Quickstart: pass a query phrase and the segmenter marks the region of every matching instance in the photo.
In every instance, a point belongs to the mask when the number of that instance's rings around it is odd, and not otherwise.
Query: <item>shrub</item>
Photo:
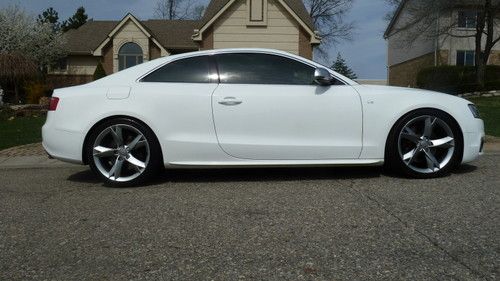
[[[26,102],[29,104],[38,104],[40,99],[41,98],[45,96],[47,91],[47,86],[43,83],[39,81],[31,81],[33,82],[28,82],[24,87],[25,92],[26,96]]]
[[[97,66],[93,75],[93,77],[94,81],[104,77],[107,75],[100,61]]]
[[[471,66],[441,66],[425,68],[418,73],[417,80],[417,86],[420,88],[443,92],[451,94],[460,94],[470,92],[485,90],[496,90],[500,89],[500,66],[495,66],[491,65],[486,68],[485,88],[481,89],[479,85],[476,82],[475,71],[475,67]]]

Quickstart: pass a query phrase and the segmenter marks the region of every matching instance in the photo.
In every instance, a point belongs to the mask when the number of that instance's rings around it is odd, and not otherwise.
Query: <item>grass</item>
[[[46,118],[44,115],[39,116],[21,117],[16,117],[11,120],[6,116],[4,114],[0,114],[0,150],[15,146],[32,143],[41,142],[42,139],[41,134],[41,128],[45,122]]]
[[[469,100],[477,105],[478,108],[481,115],[481,117],[484,121],[486,134],[491,136],[500,137],[500,97],[481,97],[477,98],[470,98]]]

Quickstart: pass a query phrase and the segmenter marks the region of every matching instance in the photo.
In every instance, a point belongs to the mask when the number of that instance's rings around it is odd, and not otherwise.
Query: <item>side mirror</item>
[[[331,85],[332,83],[332,78],[330,72],[324,68],[316,68],[314,74],[314,82],[315,82],[320,85],[324,86]]]

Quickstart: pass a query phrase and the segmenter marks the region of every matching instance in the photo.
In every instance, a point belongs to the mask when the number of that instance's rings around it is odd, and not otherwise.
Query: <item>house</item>
[[[406,39],[408,32],[414,32],[414,30],[401,28],[409,18],[408,7],[410,1],[406,0],[401,3],[386,30],[384,36],[388,43],[388,85],[408,87],[416,87],[417,76],[420,70],[427,67],[442,65],[475,65],[475,38],[463,36],[475,35],[476,19],[477,13],[474,9],[474,5],[458,5],[451,13],[439,15],[438,20],[434,21],[434,26],[428,29],[430,33],[440,27],[454,26],[449,33],[454,35],[452,36],[443,34],[436,38],[431,39],[432,36],[420,36],[416,41],[411,44],[407,43]],[[500,65],[500,44],[496,44],[490,56],[488,64]],[[497,32],[500,32],[500,27],[496,24]]]
[[[110,74],[146,61],[168,55],[200,50],[224,48],[251,47],[272,48],[282,50],[312,59],[313,47],[321,42],[314,28],[312,21],[301,0],[211,0],[202,19],[198,21],[188,20],[140,20],[128,13],[121,21],[90,21],[75,30],[70,30],[66,34],[68,56],[49,70],[50,78],[55,87],[65,85],[79,84],[92,81],[92,76],[98,63],[101,62],[106,73]]]

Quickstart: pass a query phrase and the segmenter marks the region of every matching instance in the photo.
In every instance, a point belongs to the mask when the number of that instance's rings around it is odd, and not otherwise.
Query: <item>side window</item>
[[[197,57],[187,58],[171,62],[156,70],[142,79],[141,82],[160,82],[183,83],[210,83],[210,67],[209,58],[206,56],[199,56]]]
[[[232,54],[221,54],[216,56],[218,65],[220,82],[232,84],[280,84],[303,85],[309,85],[313,84],[314,68],[310,66],[295,60],[275,55],[248,53],[234,53]]]

